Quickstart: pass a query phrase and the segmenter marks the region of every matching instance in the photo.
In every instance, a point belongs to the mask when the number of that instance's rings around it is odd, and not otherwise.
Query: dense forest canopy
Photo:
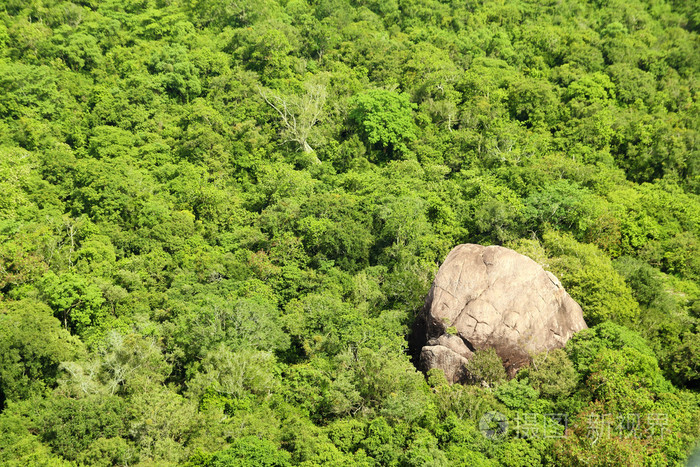
[[[700,434],[700,6],[686,0],[466,0],[3,0],[0,11],[0,465],[387,465],[391,466],[682,465]],[[582,307],[590,329],[578,333],[564,349],[533,357],[532,364],[508,381],[492,352],[478,352],[469,368],[483,383],[449,386],[441,373],[418,373],[408,352],[411,328],[439,265],[451,248],[460,243],[499,244],[523,252],[554,273]],[[484,415],[497,412],[511,421],[507,433],[483,429]],[[516,429],[526,415],[541,431]]]

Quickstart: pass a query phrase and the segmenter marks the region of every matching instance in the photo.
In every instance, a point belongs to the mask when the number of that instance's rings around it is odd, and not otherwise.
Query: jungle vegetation
[[[682,465],[700,434],[700,7],[692,0],[3,0],[0,9],[0,465],[391,466]],[[418,373],[407,350],[411,328],[440,263],[455,244],[502,244],[530,256],[556,275],[581,306],[590,329],[578,333],[564,349],[533,356],[532,364],[508,381],[491,353],[483,351],[469,368],[483,383],[449,386],[441,373]],[[513,430],[488,439],[478,423],[489,412],[499,412],[512,421],[533,416],[541,432]],[[608,431],[591,437],[593,421],[600,421]]]

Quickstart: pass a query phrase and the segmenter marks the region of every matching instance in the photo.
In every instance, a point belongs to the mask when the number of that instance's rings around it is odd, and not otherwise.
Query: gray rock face
[[[427,343],[421,350],[420,359],[423,367],[427,370],[433,368],[439,368],[443,370],[448,381],[453,382],[466,380],[468,376],[465,369],[468,360],[473,354],[465,344],[461,338],[455,335],[444,334],[437,338],[430,339]]]
[[[475,350],[493,347],[511,376],[529,361],[530,354],[564,346],[574,333],[587,327],[583,319],[582,309],[567,293],[554,275],[546,271],[533,260],[512,250],[498,246],[485,246],[465,244],[453,248],[440,268],[427,298],[422,317],[425,333],[424,344],[420,353],[420,364],[423,370],[442,368],[450,382],[463,382],[467,377],[464,366]]]

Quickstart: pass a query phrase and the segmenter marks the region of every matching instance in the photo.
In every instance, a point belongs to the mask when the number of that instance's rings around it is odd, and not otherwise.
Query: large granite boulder
[[[441,368],[450,382],[462,382],[468,378],[464,366],[476,350],[492,347],[501,358],[510,376],[529,362],[530,355],[550,349],[563,347],[575,332],[586,328],[581,308],[566,292],[557,278],[531,259],[512,250],[498,246],[483,246],[465,243],[454,248],[439,269],[419,320],[421,336],[420,366],[425,371],[434,368]]]

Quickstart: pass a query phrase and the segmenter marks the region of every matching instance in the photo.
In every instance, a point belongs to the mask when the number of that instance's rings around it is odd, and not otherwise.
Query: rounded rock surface
[[[581,307],[568,295],[557,278],[530,258],[504,247],[464,244],[456,247],[450,252],[438,272],[428,295],[421,317],[425,332],[420,358],[421,369],[442,368],[450,382],[464,381],[463,360],[468,360],[476,350],[492,347],[501,358],[510,376],[529,361],[530,355],[550,349],[563,347],[575,332],[586,328]]]

